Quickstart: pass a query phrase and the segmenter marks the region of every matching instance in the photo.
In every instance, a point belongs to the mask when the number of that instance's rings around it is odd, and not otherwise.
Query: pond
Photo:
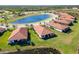
[[[15,24],[21,24],[32,23],[42,21],[47,19],[48,17],[49,19],[49,15],[47,14],[43,14],[39,15],[36,15],[27,17],[20,19],[19,19],[14,22],[11,23]]]

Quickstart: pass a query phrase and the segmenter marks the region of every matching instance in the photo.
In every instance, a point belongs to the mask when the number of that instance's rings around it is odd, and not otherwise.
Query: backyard
[[[17,45],[13,46],[8,45],[8,38],[10,35],[12,31],[7,31],[1,36],[0,37],[0,52],[13,51],[17,51],[17,48],[21,50],[21,51],[30,49],[34,48],[45,47],[56,48],[57,49],[62,53],[68,53],[66,54],[71,53],[79,53],[77,51],[77,47],[79,43],[79,36],[78,38],[79,32],[79,27],[78,29],[79,25],[79,21],[78,19],[76,24],[75,22],[73,26],[71,26],[72,32],[70,33],[62,33],[50,28],[50,29],[58,36],[47,40],[40,39],[36,33],[34,33],[36,32],[32,30],[34,29],[31,29],[29,30],[31,39],[31,42],[33,42],[35,46],[30,45],[32,46],[21,46]]]
[[[5,31],[7,32],[3,32],[5,33],[1,36],[0,37],[0,53],[6,53],[11,52],[15,52],[19,50],[19,51],[30,50],[28,49],[41,48],[45,47],[48,48],[54,48],[58,50],[62,53],[67,54],[77,54],[78,53],[77,49],[79,44],[79,15],[77,15],[79,12],[75,10],[70,10],[68,11],[69,10],[65,11],[71,14],[76,17],[77,17],[77,22],[72,24],[74,25],[72,26],[70,26],[70,27],[72,31],[69,33],[62,33],[51,28],[48,28],[53,31],[51,32],[54,32],[57,36],[53,38],[51,38],[47,40],[40,39],[38,35],[36,33],[32,28],[29,28],[31,43],[31,45],[27,46],[13,45],[15,46],[8,45],[8,39],[13,30],[14,29],[10,30],[12,29]],[[18,17],[15,19],[19,19],[28,16],[26,15],[26,16]],[[9,20],[6,22],[12,22],[16,20],[14,20]],[[4,20],[5,19],[0,19],[0,22]]]

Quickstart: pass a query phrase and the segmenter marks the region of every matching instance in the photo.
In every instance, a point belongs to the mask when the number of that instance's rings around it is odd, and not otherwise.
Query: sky
[[[79,5],[79,0],[0,0],[0,5]]]

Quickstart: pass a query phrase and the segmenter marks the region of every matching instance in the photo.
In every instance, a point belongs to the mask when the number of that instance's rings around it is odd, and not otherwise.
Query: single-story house
[[[67,21],[71,21],[73,23],[75,20],[75,18],[72,18],[68,16],[62,16],[64,17],[60,16],[59,19],[66,20]]]
[[[14,43],[12,44],[17,43],[19,43],[21,44],[28,43],[29,45],[30,41],[28,37],[28,30],[25,28],[17,28],[17,29],[13,31],[8,39],[8,40],[10,44]]]
[[[58,15],[59,15],[59,19],[61,19],[73,22],[75,21],[75,17],[71,15],[70,15],[67,13],[59,12]]]
[[[54,21],[52,21],[47,24],[49,27],[52,27],[57,30],[61,32],[66,32],[71,29],[70,28],[68,25],[64,25]]]
[[[61,24],[67,25],[71,25],[73,23],[70,21],[68,21],[60,19],[54,19],[56,20],[52,20]]]
[[[0,27],[0,33],[2,33],[7,30],[4,28]]]
[[[49,29],[46,27],[39,25],[34,25],[33,27],[35,31],[38,35],[40,38],[45,39],[52,37],[54,37],[55,34]]]

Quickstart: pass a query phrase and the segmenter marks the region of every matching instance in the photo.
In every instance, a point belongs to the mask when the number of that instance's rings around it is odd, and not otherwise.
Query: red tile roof
[[[67,25],[63,25],[57,22],[53,21],[52,21],[48,23],[49,25],[54,27],[55,28],[60,29],[58,30],[63,30],[69,27]]]
[[[60,16],[59,19],[71,21],[73,21],[75,17],[72,16],[66,13],[59,12],[58,15]]]
[[[36,31],[38,35],[45,35],[53,33],[52,31],[47,28],[40,25],[35,25],[33,26],[35,31]]]
[[[58,20],[54,20],[54,21],[62,24],[68,25],[72,22],[70,21],[63,20],[61,19],[56,19]]]
[[[25,28],[19,28],[15,30],[11,33],[11,34],[9,38],[9,39],[16,40],[27,39],[28,37],[28,30]]]
[[[69,21],[73,21],[74,19],[68,16],[62,16],[64,17],[61,16],[58,18],[64,20]]]

